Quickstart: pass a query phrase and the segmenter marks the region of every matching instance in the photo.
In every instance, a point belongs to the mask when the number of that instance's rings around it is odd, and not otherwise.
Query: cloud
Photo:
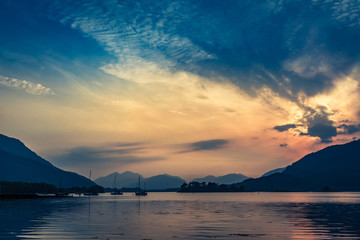
[[[20,80],[18,79],[1,76],[0,77],[0,84],[9,87],[21,89],[25,90],[28,93],[34,95],[55,95],[55,92],[49,88],[45,87],[42,85],[38,83],[38,84],[24,80]]]
[[[146,77],[166,71],[173,73],[182,72],[189,73],[217,81],[229,81],[238,86],[249,94],[256,95],[259,89],[265,87],[296,103],[300,103],[298,95],[314,96],[332,88],[336,79],[348,74],[360,64],[360,31],[354,30],[359,22],[358,5],[356,1],[335,1],[315,0],[293,1],[268,1],[266,5],[260,1],[249,0],[224,2],[218,1],[213,2],[201,1],[192,2],[159,0],[154,3],[141,2],[137,4],[127,0],[110,2],[94,1],[85,5],[77,2],[57,3],[50,4],[50,18],[81,32],[86,36],[95,39],[106,51],[114,56],[117,60],[104,63],[100,69],[108,74],[143,85],[155,82],[159,83],[176,82],[173,78]],[[287,131],[279,125],[278,131]],[[223,29],[223,34],[219,34],[219,29]],[[199,95],[202,100],[206,95]],[[309,128],[315,125],[308,123]]]
[[[181,22],[189,20],[194,13],[191,6],[177,1],[172,2],[160,1],[149,3],[143,2],[139,4],[135,4],[131,1],[113,2],[103,2],[90,2],[86,5],[75,3],[70,3],[65,6],[58,4],[51,5],[53,15],[50,17],[59,21],[64,24],[81,31],[98,41],[106,50],[118,57],[119,63],[134,62],[130,59],[143,59],[144,62],[151,58],[151,61],[163,61],[168,58],[173,63],[177,62],[185,64],[210,58],[212,57],[201,48],[200,48],[186,36],[176,30]]]
[[[296,128],[298,126],[295,124],[285,124],[287,125],[282,125],[276,126],[272,129],[274,129],[280,132],[288,131],[288,130],[292,128]]]
[[[332,5],[330,5],[332,11],[332,15],[334,20],[339,22],[351,29],[355,29],[360,26],[360,10],[359,1],[355,0],[328,1],[324,0],[313,0],[314,2],[326,4],[327,3],[331,1]],[[327,6],[329,5],[324,5]]]
[[[213,140],[208,140],[195,142],[188,144],[187,143],[186,150],[179,152],[182,153],[198,151],[215,150],[223,148],[229,143],[229,141],[224,139],[211,139]]]
[[[303,135],[318,137],[324,142],[331,142],[333,137],[337,135],[335,123],[329,119],[332,113],[319,107],[310,106],[302,102],[299,96],[303,94],[307,98],[324,92],[334,87],[334,83],[339,77],[347,75],[360,64],[360,31],[358,31],[359,8],[356,1],[334,1],[316,0],[294,1],[268,1],[266,5],[260,1],[245,0],[228,3],[200,1],[193,2],[167,1],[159,1],[152,3],[141,2],[137,4],[125,0],[120,2],[92,2],[85,5],[75,2],[64,5],[57,3],[51,5],[51,18],[96,40],[108,52],[118,60],[106,62],[100,68],[104,73],[142,85],[148,85],[148,83],[182,85],[174,76],[179,73],[191,74],[216,81],[229,81],[253,96],[259,93],[258,89],[267,88],[298,105],[304,113],[302,119],[291,120],[292,124],[274,126],[275,131],[284,132],[302,126]],[[204,100],[209,97],[204,94],[198,94],[198,99]],[[219,34],[219,29],[223,29],[223,34]],[[177,86],[171,89],[181,89]]]
[[[322,143],[328,143],[332,142],[332,137],[338,136],[337,135],[337,131],[336,127],[332,126],[333,125],[328,125],[320,123],[318,123],[308,128],[308,133],[307,135],[320,138]]]
[[[111,144],[111,146],[89,147],[78,147],[67,150],[66,153],[57,156],[53,158],[58,164],[65,165],[76,166],[90,164],[104,164],[113,163],[124,164],[144,162],[159,160],[164,159],[161,157],[142,157],[138,155],[145,148],[139,146],[139,143],[117,143],[115,144]],[[137,146],[139,147],[132,147]]]
[[[330,111],[329,111],[327,107],[319,105],[315,108],[307,107],[305,107],[306,111],[304,115],[303,121],[304,123],[307,127],[307,134],[304,134],[314,137],[318,137],[320,138],[322,143],[328,143],[332,142],[332,137],[333,137],[337,136],[337,130],[335,126],[334,125],[334,121],[330,120],[330,116],[334,114]]]
[[[109,144],[110,146],[121,147],[128,147],[141,146],[145,144],[142,142],[128,142],[130,143],[124,142],[118,142],[113,144]]]
[[[345,131],[343,132],[341,133],[343,134],[353,134],[359,132],[360,132],[360,125],[348,124],[343,124],[337,127],[340,128],[341,128]]]
[[[118,58],[119,64],[136,62],[138,58],[143,62],[152,62],[166,64],[174,71],[187,71],[214,79],[227,79],[249,92],[261,87],[266,86],[286,97],[301,92],[312,95],[332,87],[332,82],[336,77],[347,73],[359,63],[360,55],[360,31],[353,31],[359,22],[358,3],[353,0],[350,4],[343,2],[315,0],[270,2],[266,3],[250,0],[225,2],[217,1],[212,2],[204,1],[159,1],[154,3],[141,2],[134,5],[132,1],[110,2],[90,2],[86,5],[74,2],[63,4],[55,3],[50,6],[51,18],[82,32],[94,39],[109,52]],[[111,67],[105,64],[103,70]],[[219,34],[219,29],[223,29],[223,34]]]
[[[330,117],[335,114],[326,107],[321,105],[314,107],[307,106],[303,104],[299,104],[300,108],[304,111],[302,118],[298,120],[302,123],[300,124],[289,124],[276,126],[272,128],[280,132],[284,132],[290,130],[288,129],[296,128],[299,126],[304,127],[308,132],[300,132],[299,136],[304,136],[319,137],[322,143],[332,143],[332,138],[338,135],[337,131],[337,127],[335,126],[335,122],[330,119]],[[353,126],[349,127],[350,131],[355,131],[357,127]],[[338,127],[345,128],[347,128],[347,125],[344,124]]]

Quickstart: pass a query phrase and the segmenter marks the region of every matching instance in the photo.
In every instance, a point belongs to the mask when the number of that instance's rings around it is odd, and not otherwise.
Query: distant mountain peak
[[[141,174],[135,173],[128,171],[117,175],[116,182],[116,188],[120,188],[124,187],[129,188],[137,187],[139,176],[141,180],[141,184],[145,183],[147,189],[158,190],[166,189],[171,188],[180,188],[181,184],[187,181],[177,176],[172,176],[166,173],[154,176],[148,178],[144,178]],[[114,183],[115,178],[113,174],[109,174],[109,175],[96,179],[95,182],[100,185],[104,187],[108,187],[112,188],[115,184]]]
[[[141,175],[141,174],[130,171],[126,171],[122,173],[118,173],[121,175]]]
[[[226,175],[215,177],[217,176],[209,175],[208,176],[201,178],[197,178],[193,179],[193,181],[200,182],[215,182],[219,184],[229,184],[241,182],[247,179],[249,179],[250,178],[240,173],[231,173]]]
[[[216,176],[212,175],[208,175],[203,178],[216,178]]]

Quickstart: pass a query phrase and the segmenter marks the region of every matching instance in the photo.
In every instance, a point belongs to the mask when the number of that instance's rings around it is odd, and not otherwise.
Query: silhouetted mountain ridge
[[[343,191],[360,191],[360,140],[356,140],[342,145],[336,145],[327,147],[317,152],[306,155],[303,158],[289,166],[281,173],[276,173],[269,176],[262,177],[255,179],[247,180],[242,183],[238,184],[244,186],[246,191],[320,191],[326,187],[329,189]]]
[[[146,188],[148,189],[152,189],[156,190],[159,189],[161,190],[162,189],[179,188],[182,184],[186,182],[185,180],[177,176],[173,176],[166,174],[160,174],[162,175],[158,175],[150,177],[145,179]]]
[[[52,165],[52,164],[47,161],[39,156],[28,148],[19,140],[18,139],[9,137],[2,134],[0,134],[0,149],[6,152],[19,156],[31,159],[45,164]]]
[[[249,179],[249,177],[239,173],[230,173],[232,174],[228,174],[221,176],[216,177],[212,175],[209,175],[203,178],[196,178],[192,181],[199,182],[206,182],[206,183],[210,182],[214,182],[220,184],[231,184],[241,182],[247,179]]]
[[[129,188],[134,188],[137,186],[139,177],[142,182],[143,182],[143,176],[138,173],[135,173],[128,171],[125,172],[120,174],[121,173],[115,172],[110,174],[106,176],[95,179],[94,182],[101,186],[110,188],[114,188],[115,186],[115,175],[116,177],[116,188],[124,188],[122,187]]]
[[[265,177],[276,173],[280,173],[284,171],[286,168],[287,167],[282,167],[284,168],[277,168],[267,172],[262,175],[261,177]]]
[[[108,175],[104,177],[100,177],[94,181],[101,186],[106,187],[113,188],[115,185],[115,175],[116,177],[116,188],[132,188],[137,187],[139,176],[141,181],[141,187],[143,188],[145,184],[147,190],[163,190],[173,188],[178,188],[186,181],[180,177],[168,175],[169,174],[164,174],[153,176],[145,179],[142,175],[128,171],[120,174],[116,172]]]
[[[39,156],[24,145],[20,140],[8,137],[4,135],[0,135],[0,180],[6,181],[10,181],[47,183],[59,187],[61,182],[61,187],[67,188],[72,187],[88,187],[96,185],[94,182],[76,173],[65,171],[54,166],[49,162]]]

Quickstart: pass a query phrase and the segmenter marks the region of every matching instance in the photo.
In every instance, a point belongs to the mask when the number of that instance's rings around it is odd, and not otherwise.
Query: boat
[[[123,195],[123,192],[119,191],[121,190],[116,190],[112,192],[111,191],[111,195]]]
[[[100,195],[96,192],[94,191],[91,191],[83,193],[84,196],[96,196]],[[91,181],[91,171],[90,169],[89,178]]]
[[[59,185],[58,192],[54,195],[57,197],[70,197],[69,193],[64,191],[62,191],[62,177],[61,175],[59,181]]]
[[[98,196],[99,194],[95,192],[87,192],[82,194],[85,196]]]
[[[59,192],[54,195],[57,197],[72,197],[71,194],[70,196],[68,192]]]
[[[139,196],[147,196],[147,192],[145,190],[141,190],[134,193],[136,194],[134,195]]]
[[[145,190],[145,183],[144,186],[144,190],[140,188],[140,177],[139,175],[138,184],[137,191],[135,193],[136,196],[147,196],[147,192]]]
[[[111,195],[123,195],[123,192],[122,192],[116,188],[116,175],[115,173],[114,185],[114,189],[115,189],[112,193],[111,191]]]

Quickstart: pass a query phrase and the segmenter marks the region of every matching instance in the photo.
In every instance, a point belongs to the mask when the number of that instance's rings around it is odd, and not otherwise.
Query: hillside
[[[259,178],[247,180],[237,185],[245,187],[245,191],[320,191],[326,188],[326,189],[342,191],[360,191],[360,140],[356,140],[342,145],[337,145],[331,146],[317,152],[309,154],[298,161],[289,166],[282,172]]]
[[[285,166],[284,168],[280,168],[274,169],[263,174],[261,177],[265,177],[276,173],[280,173],[284,171],[286,168]]]
[[[7,181],[34,182],[51,184],[55,186],[60,186],[60,181],[62,187],[89,187],[97,184],[78,174],[62,170],[54,166],[49,162],[39,156],[24,145],[20,140],[8,137],[0,134],[0,180]]]
[[[220,184],[231,184],[241,182],[247,179],[249,179],[249,177],[239,173],[238,174],[234,173],[233,173],[225,175],[216,177],[211,175],[207,176],[203,178],[196,178],[192,181],[197,182],[206,182],[206,183],[210,182],[214,182]]]
[[[166,174],[161,174],[163,175],[159,175],[151,177],[145,179],[146,188],[150,190],[168,189],[173,188],[178,188],[184,183],[186,183],[187,182],[183,179],[179,177],[175,176],[171,176]]]

